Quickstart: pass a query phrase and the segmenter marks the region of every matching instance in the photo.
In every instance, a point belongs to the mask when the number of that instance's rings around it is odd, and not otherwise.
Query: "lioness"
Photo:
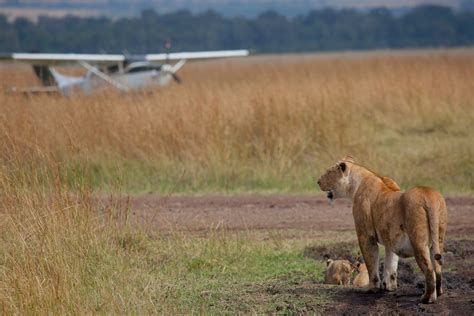
[[[352,209],[359,245],[370,276],[369,291],[376,292],[380,288],[378,244],[385,245],[385,260],[383,278],[383,288],[390,291],[397,290],[397,274],[398,256],[405,258],[415,256],[416,261],[425,276],[425,291],[421,299],[421,303],[434,303],[438,296],[442,295],[441,276],[442,257],[447,221],[447,210],[445,202],[441,194],[428,187],[418,187],[402,192],[394,181],[387,177],[382,177],[362,166],[355,163],[352,157],[348,156],[327,170],[318,181],[320,188],[327,193],[328,199],[345,198],[351,199],[353,204]]]
[[[335,260],[329,259],[326,261],[327,269],[325,273],[325,284],[333,284],[342,285],[346,286],[350,284],[350,280],[352,273],[354,269],[350,262],[347,260]]]

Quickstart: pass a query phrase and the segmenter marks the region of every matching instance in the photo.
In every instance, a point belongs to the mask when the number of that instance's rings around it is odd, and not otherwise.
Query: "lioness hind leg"
[[[415,258],[420,268],[423,272],[425,277],[425,291],[421,299],[422,303],[430,304],[435,302],[437,298],[435,286],[435,274],[431,260],[430,253],[428,246],[424,246],[426,247],[421,247],[417,249],[415,247]]]
[[[429,225],[426,216],[426,212],[423,207],[414,207],[412,208],[408,207],[405,212],[409,218],[407,222],[407,230],[412,247],[414,251],[415,258],[418,265],[422,271],[425,277],[425,291],[421,299],[421,303],[433,303],[437,300],[436,289],[435,273],[431,259],[430,248],[430,242]]]
[[[384,289],[388,290],[389,291],[395,291],[397,288],[397,275],[398,259],[399,259],[397,255],[386,248],[385,247],[386,250],[384,264],[384,276],[383,285]]]

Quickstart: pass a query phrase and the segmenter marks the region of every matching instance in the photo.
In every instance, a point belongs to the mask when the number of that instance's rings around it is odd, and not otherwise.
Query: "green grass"
[[[127,270],[139,270],[147,276],[148,288],[143,294],[156,305],[158,311],[165,312],[174,311],[179,313],[188,312],[234,313],[239,312],[251,312],[260,313],[277,311],[282,308],[289,311],[305,311],[306,306],[310,301],[316,306],[321,306],[327,301],[328,292],[314,290],[311,297],[305,296],[301,299],[289,293],[271,291],[276,287],[296,288],[305,282],[313,285],[322,279],[324,264],[303,256],[303,243],[299,241],[278,240],[266,241],[258,240],[244,233],[234,234],[216,231],[204,238],[179,235],[155,238],[132,235],[125,236],[127,246],[123,252],[134,254],[128,257],[133,260],[123,262],[128,266]],[[293,296],[291,302],[284,299]],[[141,276],[136,281],[140,283]]]
[[[90,158],[70,164],[66,163],[63,168],[64,176],[70,187],[76,187],[80,182],[98,191],[109,192],[115,192],[119,189],[125,192],[134,194],[153,193],[225,193],[266,192],[291,193],[314,192],[316,189],[314,176],[309,168],[301,167],[294,168],[291,172],[280,174],[271,166],[257,166],[253,167],[241,166],[232,169],[218,168],[206,169],[199,165],[190,163],[182,164],[176,162],[168,165],[159,164],[155,162],[125,159],[118,157],[114,159],[103,159],[91,160]]]
[[[135,194],[154,193],[162,194],[167,193],[250,193],[254,192],[269,193],[309,193],[320,192],[316,184],[316,177],[324,171],[316,171],[310,164],[295,166],[280,174],[273,165],[238,166],[230,169],[225,167],[208,169],[196,164],[188,163],[159,164],[155,162],[118,158],[113,160],[103,159],[92,160],[88,158],[74,163],[63,163],[63,171],[69,187],[77,187],[80,183],[96,191],[112,193],[119,191]],[[410,159],[405,161],[401,160],[394,161],[395,166],[386,164],[390,170],[385,172],[380,167],[381,174],[390,176],[396,180],[404,190],[416,186],[430,186],[445,194],[457,195],[462,194],[471,194],[474,189],[474,177],[470,157],[467,153],[464,158],[456,161],[435,161],[436,155],[422,145],[417,143],[415,156],[410,157],[410,148],[406,147],[401,150]],[[379,171],[378,167],[371,170]],[[440,173],[432,172],[439,169]]]

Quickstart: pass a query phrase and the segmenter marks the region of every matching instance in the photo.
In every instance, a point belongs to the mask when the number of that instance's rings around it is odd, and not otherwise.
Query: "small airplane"
[[[38,53],[16,53],[0,55],[0,60],[12,60],[32,64],[34,72],[44,85],[40,87],[16,88],[10,88],[14,92],[30,93],[57,92],[67,96],[79,91],[89,94],[109,86],[124,91],[138,90],[155,86],[163,86],[174,80],[181,84],[181,80],[177,73],[184,65],[187,60],[223,58],[249,56],[249,50],[226,50],[220,51],[182,52],[156,54],[136,55],[114,54],[60,54]],[[61,74],[52,65],[67,65],[76,63],[88,71],[84,76],[72,76]],[[175,61],[174,65],[169,63]]]

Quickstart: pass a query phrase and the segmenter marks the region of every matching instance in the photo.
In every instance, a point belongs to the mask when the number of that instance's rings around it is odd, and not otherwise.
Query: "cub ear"
[[[345,162],[341,162],[339,165],[339,167],[343,173],[346,171],[346,167],[347,167]]]

